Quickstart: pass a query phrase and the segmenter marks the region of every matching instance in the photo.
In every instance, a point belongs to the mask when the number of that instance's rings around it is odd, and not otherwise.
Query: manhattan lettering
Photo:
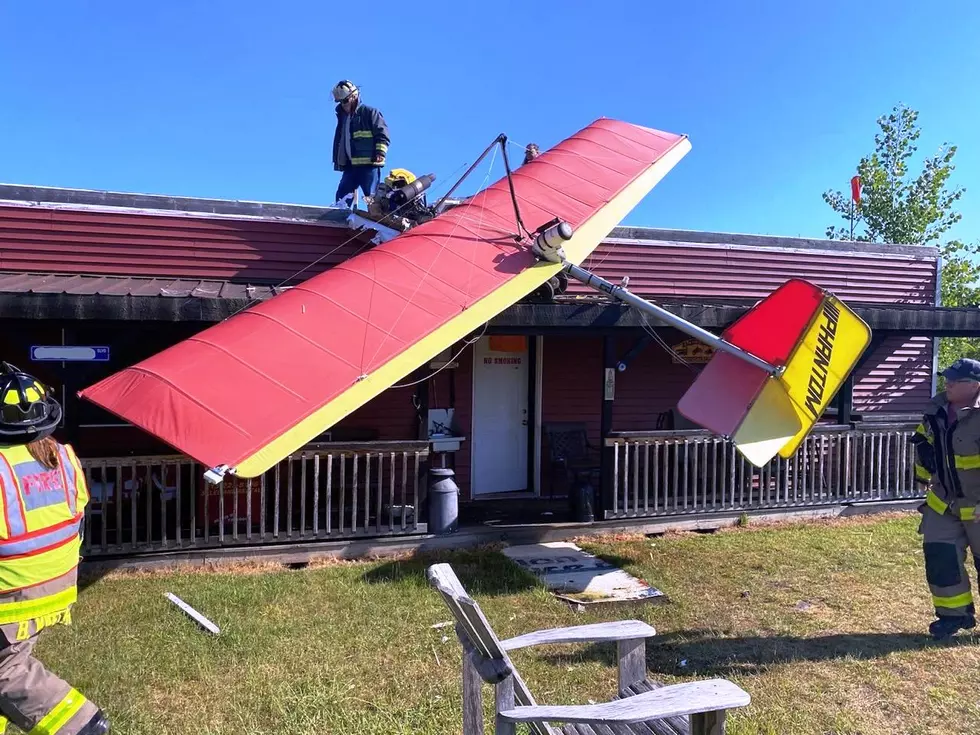
[[[823,309],[822,315],[825,321],[820,327],[813,363],[808,384],[805,405],[816,421],[819,415],[819,407],[823,402],[825,390],[840,314],[839,310],[832,303],[827,303]]]

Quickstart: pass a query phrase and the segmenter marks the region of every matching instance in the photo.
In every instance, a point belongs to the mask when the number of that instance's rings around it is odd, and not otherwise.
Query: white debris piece
[[[172,602],[179,607],[200,625],[205,629],[214,635],[218,635],[220,632],[219,628],[212,622],[182,600],[173,594],[168,592],[165,596]]]

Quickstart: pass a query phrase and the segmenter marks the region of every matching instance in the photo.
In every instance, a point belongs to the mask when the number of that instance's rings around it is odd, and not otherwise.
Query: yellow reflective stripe
[[[980,469],[980,454],[976,454],[972,455],[955,455],[955,465],[957,469],[963,469],[967,470],[974,469]]]
[[[72,540],[48,551],[14,559],[6,559],[3,565],[0,565],[0,592],[29,587],[53,580],[66,574],[78,565],[81,541],[77,534]]]
[[[0,733],[5,733],[9,720],[2,715],[0,715]]]
[[[968,591],[959,595],[948,597],[933,596],[933,602],[936,607],[947,608],[958,608],[966,606],[973,602],[972,592]]]
[[[948,508],[948,504],[943,501],[931,490],[927,492],[926,499],[926,503],[931,509],[940,514],[944,514]]]
[[[959,509],[960,520],[968,521],[975,519],[975,507],[967,507]]]
[[[73,467],[75,468],[75,473],[77,496],[77,511],[80,512],[84,510],[90,499],[88,489],[86,476],[80,462],[71,445],[65,445],[66,451]]]
[[[352,134],[352,138],[373,138],[373,131],[354,131]]]
[[[62,701],[32,729],[28,735],[57,735],[82,708],[88,700],[73,687]]]
[[[917,463],[915,465],[915,473],[917,478],[927,481],[931,480],[931,473],[922,466]]]
[[[388,145],[381,142],[377,142],[375,146],[375,150],[383,152],[387,152],[388,148]]]
[[[373,158],[367,157],[356,157],[351,159],[352,165],[367,165],[373,163]]]
[[[77,587],[73,586],[62,591],[42,598],[0,604],[0,625],[31,620],[60,612],[66,609],[77,601]]]

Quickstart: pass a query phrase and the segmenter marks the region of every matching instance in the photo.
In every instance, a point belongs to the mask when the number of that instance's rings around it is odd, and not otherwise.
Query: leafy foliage
[[[876,120],[880,130],[875,136],[875,151],[860,160],[857,170],[861,183],[861,202],[853,203],[850,194],[829,190],[822,195],[828,205],[848,223],[847,227],[828,226],[827,238],[848,240],[853,216],[854,241],[898,244],[931,245],[939,247],[942,257],[941,284],[941,305],[951,307],[980,306],[980,263],[975,259],[980,253],[980,244],[966,244],[958,240],[944,241],[943,237],[962,217],[953,207],[965,191],[962,187],[949,188],[957,146],[943,143],[935,154],[925,158],[918,175],[910,176],[911,164],[921,132],[917,124],[918,112],[900,104],[889,114]],[[940,368],[945,367],[959,357],[980,357],[980,338],[945,338],[940,341],[939,358]]]
[[[863,224],[864,232],[855,235],[857,241],[903,244],[934,244],[962,218],[952,207],[965,191],[961,188],[948,190],[947,185],[954,168],[952,161],[958,148],[944,143],[936,154],[925,159],[921,172],[913,179],[909,179],[909,160],[917,151],[916,143],[921,133],[917,125],[918,112],[899,104],[889,115],[877,119],[881,131],[875,135],[875,152],[860,159],[857,172],[862,184],[861,200],[853,209],[855,228]],[[849,223],[853,204],[849,195],[828,191],[823,194],[824,200]],[[849,228],[830,226],[826,235],[832,239],[849,239]]]

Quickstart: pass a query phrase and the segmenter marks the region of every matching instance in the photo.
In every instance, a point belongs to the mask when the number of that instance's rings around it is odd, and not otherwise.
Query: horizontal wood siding
[[[921,337],[894,337],[886,340],[882,346],[875,351],[864,366],[855,374],[854,411],[880,414],[921,413],[931,397],[933,356],[932,339]]]
[[[906,257],[856,253],[830,253],[821,251],[785,250],[747,246],[725,246],[660,242],[640,243],[602,243],[583,266],[617,284],[628,274],[630,290],[645,296],[705,298],[763,298],[790,277],[804,278],[832,291],[843,300],[870,303],[935,304],[936,266],[935,258],[913,260]],[[569,293],[590,293],[591,289],[573,281],[569,286]]]
[[[347,228],[320,224],[163,215],[8,206],[0,206],[0,271],[170,277],[281,283],[301,272],[298,282],[349,258],[367,245],[364,236],[354,238]]]
[[[553,477],[545,429],[549,423],[579,422],[585,424],[589,441],[597,447],[600,443],[602,396],[602,339],[595,337],[544,337],[543,344],[542,396],[542,480],[542,496],[565,495],[567,487],[563,477]]]
[[[407,387],[387,390],[348,416],[342,419],[331,428],[337,441],[374,441],[413,440],[417,438],[417,427],[416,410],[413,404],[414,389]]]
[[[655,341],[650,341],[628,365],[625,371],[617,373],[612,427],[614,431],[646,431],[656,428],[659,414],[670,411],[690,386],[704,365],[695,364],[690,367],[680,362],[675,362],[664,348]],[[688,338],[676,330],[664,328],[656,332],[671,347]],[[617,353],[621,358],[637,343],[620,339],[617,345]]]
[[[364,235],[354,237],[347,228],[315,223],[25,206],[0,205],[0,271],[174,277],[279,283],[300,273],[299,281],[353,256],[367,246]],[[804,277],[837,293],[842,299],[870,303],[934,303],[935,258],[911,259],[907,256],[765,248],[752,245],[716,245],[654,241],[602,243],[584,265],[616,283],[629,274],[630,288],[642,295],[701,298],[761,298],[789,277]],[[590,292],[575,281],[568,287],[573,294]]]

